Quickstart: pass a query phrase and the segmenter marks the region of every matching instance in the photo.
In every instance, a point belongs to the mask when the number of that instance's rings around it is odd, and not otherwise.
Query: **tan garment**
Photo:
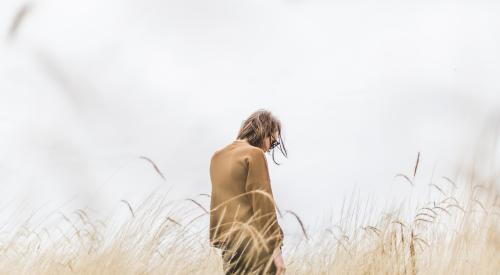
[[[271,252],[277,248],[281,248],[283,244],[283,232],[277,220],[275,203],[271,188],[267,160],[263,150],[250,144],[243,140],[235,140],[230,144],[215,152],[211,158],[210,165],[210,174],[212,185],[210,213],[210,228],[209,232],[211,245],[220,248],[224,245],[231,245],[234,241],[246,243],[249,239],[254,243],[257,239],[257,244],[253,243],[252,247],[264,245],[266,251]],[[262,238],[251,237],[260,235]],[[255,235],[255,231],[261,233]]]

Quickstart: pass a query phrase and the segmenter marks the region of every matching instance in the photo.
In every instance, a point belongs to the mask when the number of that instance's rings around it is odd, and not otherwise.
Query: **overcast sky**
[[[371,196],[381,204],[404,200],[411,192],[409,185],[394,175],[401,173],[412,175],[417,153],[421,153],[415,189],[425,198],[431,178],[445,176],[456,179],[488,116],[500,108],[500,34],[499,3],[483,1],[221,1],[185,0],[181,1],[55,0],[33,1],[13,37],[7,35],[16,14],[25,2],[2,0],[0,4],[0,28],[3,36],[0,45],[0,176],[2,202],[25,196],[35,209],[49,200],[55,207],[76,196],[76,203],[100,209],[121,208],[120,199],[127,199],[135,206],[156,187],[172,187],[172,198],[194,197],[200,193],[210,193],[209,161],[213,152],[234,140],[241,123],[249,114],[262,107],[271,111],[283,122],[283,137],[289,153],[288,160],[278,154],[279,168],[268,156],[273,192],[280,208],[295,210],[310,227],[329,212],[338,212],[344,197],[350,197],[354,189],[367,199]],[[163,181],[150,164],[138,156],[146,156],[155,162],[167,179]],[[289,231],[294,225],[283,222]]]

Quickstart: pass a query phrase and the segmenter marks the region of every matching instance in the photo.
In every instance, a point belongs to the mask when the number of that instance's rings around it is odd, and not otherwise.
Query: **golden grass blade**
[[[400,173],[396,175],[395,174],[395,178],[400,177],[404,178],[405,180],[409,182],[413,187],[414,183],[413,182],[407,175]]]
[[[128,201],[123,199],[120,201],[124,203],[127,205],[130,212],[133,218],[134,216],[135,218],[135,215],[132,207]]]
[[[165,176],[163,174],[155,163],[149,158],[145,156],[140,156],[139,158],[143,159],[149,162],[153,167],[159,176],[164,180],[166,180]]]
[[[188,198],[184,200],[190,201],[197,205],[200,208],[207,214],[209,213],[209,211],[203,207],[200,203],[193,199],[189,198]]]
[[[307,233],[303,223],[299,216],[294,212],[290,210],[286,210],[285,213],[285,214],[288,213],[292,214],[298,222],[301,228],[303,234],[307,241],[308,239],[309,241],[309,237]]]
[[[415,178],[419,164],[420,158],[420,152],[418,152],[417,158],[414,168],[413,178]]]

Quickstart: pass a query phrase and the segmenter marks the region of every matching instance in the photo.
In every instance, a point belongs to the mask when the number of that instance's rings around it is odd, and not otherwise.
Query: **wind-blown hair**
[[[287,157],[287,153],[282,137],[281,133],[282,129],[281,121],[274,116],[271,112],[265,109],[259,109],[254,112],[245,120],[243,122],[237,136],[237,139],[247,139],[250,144],[259,148],[263,148],[264,144],[264,140],[271,137],[274,132],[278,131],[278,139],[280,144],[277,147],[285,157]],[[275,148],[271,149],[273,162],[279,165],[281,165],[274,160],[274,157]]]

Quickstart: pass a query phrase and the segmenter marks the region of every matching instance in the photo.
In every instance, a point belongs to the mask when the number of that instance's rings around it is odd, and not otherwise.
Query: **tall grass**
[[[343,206],[339,220],[322,224],[321,230],[313,232],[307,230],[308,226],[294,210],[278,210],[279,220],[289,216],[295,221],[301,235],[297,241],[291,242],[291,236],[286,234],[283,252],[288,274],[500,274],[500,208],[499,175],[494,157],[495,147],[487,146],[485,157],[473,156],[467,174],[454,178],[443,176],[440,180],[426,183],[432,198],[414,208],[410,199],[376,217],[370,210],[373,205],[366,203],[362,213],[360,202],[350,197],[348,208]],[[158,189],[139,205],[134,205],[126,200],[118,202],[129,215],[123,223],[112,223],[109,218],[89,209],[77,209],[71,213],[55,212],[38,224],[34,222],[33,216],[21,224],[9,227],[4,223],[0,228],[0,274],[222,274],[222,263],[219,249],[210,247],[208,239],[209,210],[210,195],[202,193],[194,197],[180,200],[169,200],[167,194]],[[401,173],[397,175],[411,189],[420,184],[415,178],[421,157],[420,152],[410,177]],[[163,175],[152,161],[148,159],[159,174]]]
[[[446,196],[435,190],[442,198],[420,206],[415,212],[412,220],[403,220],[397,210],[381,215],[376,223],[352,227],[354,214],[345,215],[337,224],[326,224],[323,231],[310,237],[301,218],[291,210],[284,211],[294,217],[303,234],[303,239],[292,246],[285,242],[284,255],[287,265],[287,274],[497,274],[500,269],[499,251],[500,247],[500,196],[494,180],[480,184],[474,183],[464,186],[462,196]],[[3,238],[0,243],[0,274],[222,274],[222,265],[218,250],[210,247],[208,241],[208,212],[204,206],[208,202],[201,197],[168,202],[164,193],[152,193],[141,205],[135,207],[125,200],[123,206],[130,211],[129,219],[119,226],[114,226],[82,208],[68,214],[60,212],[55,215],[61,222],[53,226],[32,228],[29,220],[14,231],[2,233]]]

